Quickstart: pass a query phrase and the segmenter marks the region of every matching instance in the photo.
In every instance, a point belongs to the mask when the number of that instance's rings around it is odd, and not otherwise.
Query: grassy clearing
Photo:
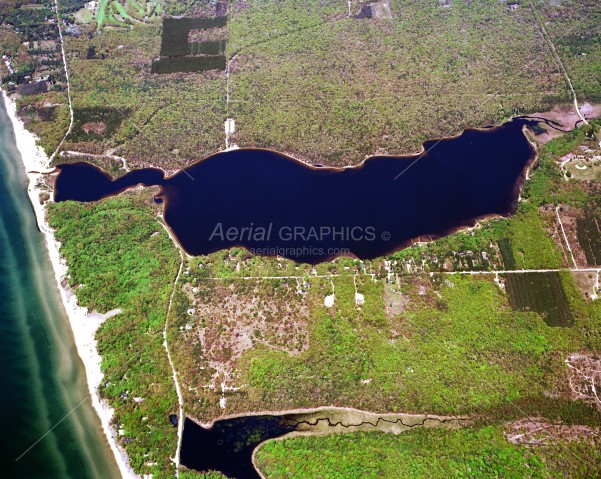
[[[549,269],[562,267],[562,254],[557,245],[549,236],[543,225],[540,215],[536,208],[530,207],[524,207],[521,213],[512,218],[509,224],[509,235],[517,269]]]
[[[118,27],[139,26],[145,23],[150,23],[158,21],[161,12],[160,1],[154,0],[142,0],[138,1],[132,0],[125,0],[123,3],[117,0],[99,0],[96,12],[96,25],[98,30],[102,30],[105,27]]]
[[[109,3],[109,0],[99,0],[97,10],[96,22],[99,29],[102,28],[105,22],[107,15],[107,7]]]

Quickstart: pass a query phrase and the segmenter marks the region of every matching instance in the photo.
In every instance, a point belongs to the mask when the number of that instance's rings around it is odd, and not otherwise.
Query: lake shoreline
[[[235,247],[254,251],[263,256],[280,256],[310,264],[326,263],[339,256],[368,259],[389,255],[418,243],[427,242],[461,231],[468,231],[490,218],[507,217],[515,213],[519,202],[521,189],[537,159],[536,149],[525,133],[526,120],[519,119],[495,127],[466,130],[454,137],[423,142],[421,154],[406,156],[370,156],[359,165],[343,168],[309,166],[290,156],[271,150],[256,148],[243,148],[211,155],[169,176],[162,169],[144,168],[131,171],[115,179],[99,166],[85,162],[59,164],[54,193],[54,201],[70,200],[88,202],[114,196],[136,185],[161,187],[158,196],[163,202],[163,219],[187,255],[204,255]],[[381,233],[363,241],[340,238],[339,242],[316,235],[312,242],[303,238],[271,239],[272,226],[276,232],[293,224],[304,231],[317,231],[338,223],[345,225],[367,225]],[[246,238],[217,236],[208,224],[221,225],[222,219],[241,215],[239,204],[243,204],[244,216],[249,224],[259,225],[267,235]],[[380,215],[391,204],[410,207],[395,210],[395,222]],[[266,196],[276,197],[288,207],[288,215],[265,200]],[[221,179],[232,193],[226,195],[206,178]],[[340,213],[334,220],[323,211],[325,203]],[[298,213],[293,206],[301,204],[312,215]],[[273,180],[274,175],[286,179],[288,188]],[[425,186],[427,180],[429,190],[415,188],[418,183]],[[358,192],[351,198],[346,198],[346,191]],[[308,196],[303,193],[314,188],[316,194]],[[209,203],[214,203],[214,209],[206,210]],[[409,169],[409,174],[400,178]]]
[[[55,239],[53,231],[47,223],[45,205],[40,202],[39,197],[42,192],[40,184],[49,168],[49,158],[36,142],[36,136],[27,130],[18,116],[15,101],[3,89],[2,97],[14,130],[16,142],[28,180],[27,192],[35,215],[38,228],[43,235],[46,247],[63,305],[66,312],[77,351],[85,370],[87,387],[91,397],[93,407],[100,420],[103,431],[123,478],[138,478],[129,464],[127,453],[118,445],[116,433],[112,427],[111,422],[114,412],[105,400],[101,400],[98,389],[104,375],[101,370],[101,358],[96,348],[95,333],[102,323],[111,314],[103,315],[94,312],[89,313],[87,308],[78,306],[76,298],[68,286],[63,286],[63,280],[68,274],[68,268],[60,253],[60,243]]]

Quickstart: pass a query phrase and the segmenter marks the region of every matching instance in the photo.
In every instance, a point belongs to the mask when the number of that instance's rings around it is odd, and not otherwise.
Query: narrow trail
[[[176,242],[175,244],[180,256],[180,264],[178,272],[174,282],[168,305],[163,333],[163,345],[166,351],[168,359],[172,372],[175,387],[178,398],[178,438],[175,456],[173,460],[175,464],[175,477],[179,479],[179,469],[181,446],[183,430],[183,399],[178,379],[176,370],[173,363],[168,344],[167,336],[167,332],[169,324],[169,319],[173,301],[177,287],[183,268],[185,261],[184,256],[179,246]],[[165,228],[165,225],[160,221],[161,225]],[[171,235],[168,236],[173,240]]]
[[[600,288],[601,268],[597,267],[590,267],[580,268],[577,266],[573,268],[526,269],[516,270],[465,271],[456,271],[430,272],[426,271],[410,274],[413,276],[422,274],[431,276],[435,274],[454,275],[491,275],[495,276],[495,281],[499,284],[498,279],[499,275],[537,273],[552,273],[565,271],[569,271],[575,273],[586,273],[588,272],[596,274],[596,281],[591,295],[591,299],[595,300],[600,296],[598,292]],[[222,277],[210,277],[200,278],[200,280],[211,281],[222,281],[239,280],[243,281],[294,280],[303,280],[307,278],[317,278],[328,279],[340,277],[355,278],[355,274],[333,274],[319,275],[274,276],[254,276]],[[372,273],[365,274],[376,281],[376,275]],[[576,264],[573,255],[572,257],[574,264]]]
[[[239,280],[266,280],[287,279],[291,279],[300,280],[308,278],[323,278],[346,277],[351,278],[355,276],[354,274],[338,274],[312,275],[306,274],[308,275],[298,275],[276,276],[249,276],[227,277],[211,277],[199,278],[199,280],[212,280],[216,281]],[[375,274],[371,273],[366,273],[367,276],[375,277]]]
[[[529,0],[529,5],[532,11],[534,18],[538,25],[544,40],[547,44],[551,52],[551,55],[561,71],[571,92],[573,99],[573,103],[577,114],[585,125],[589,124],[581,112],[578,103],[577,96],[570,78],[562,60],[561,59],[547,30],[544,22],[541,18],[532,1],[533,0]]]
[[[580,268],[576,267],[574,268],[564,268],[542,269],[534,269],[512,270],[503,270],[481,271],[466,271],[444,272],[442,273],[447,275],[466,274],[478,275],[515,274],[536,273],[559,272],[563,271],[580,272],[599,272],[601,268]]]
[[[238,55],[236,52],[229,60],[226,67],[226,118],[230,118],[230,78],[231,64],[234,62]]]
[[[72,105],[71,88],[69,75],[62,31],[61,26],[61,19],[59,15],[59,7],[58,0],[54,0],[57,23],[57,27],[59,35],[61,47],[61,51],[67,87],[67,95],[70,114],[70,122],[67,131],[53,153],[49,158],[48,165],[51,164],[54,159],[67,138],[70,134],[72,130],[74,122],[74,111]]]
[[[559,224],[566,244],[572,260],[573,264],[576,269],[578,269],[578,267],[569,242],[562,222],[559,213],[559,206],[557,206],[555,210],[557,218]]]
[[[588,268],[561,268],[539,269],[499,270],[479,271],[481,270],[430,272],[426,271],[418,274],[423,274],[470,275],[488,275],[511,274],[541,273],[566,271],[579,272],[588,272],[601,273],[601,268],[592,267]],[[294,279],[319,278],[327,278],[344,277],[353,278],[355,274],[326,274],[324,275],[300,275],[278,276],[248,276],[226,277],[211,277],[199,278],[199,280],[223,281],[238,280],[271,280]],[[365,275],[375,278],[375,273],[368,273]]]
[[[564,360],[564,361],[568,368],[572,369],[578,373],[580,377],[585,379],[588,385],[588,389],[592,392],[594,400],[597,406],[597,407],[601,409],[601,399],[598,394],[595,385],[595,379],[594,374],[601,372],[601,371],[592,371],[593,375],[590,375],[575,366],[570,362],[574,359],[578,359],[578,355],[572,355]],[[574,387],[573,382],[571,377],[569,377],[569,383],[571,391],[577,395],[578,395],[578,390]]]

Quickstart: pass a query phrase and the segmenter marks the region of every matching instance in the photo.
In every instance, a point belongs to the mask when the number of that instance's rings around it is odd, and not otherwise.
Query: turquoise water
[[[38,230],[33,211],[26,192],[27,180],[15,142],[13,129],[3,102],[0,98],[0,372],[0,478],[98,478],[107,479],[121,477],[88,395],[83,366],[78,356],[56,285],[42,235]],[[25,453],[38,440],[37,444]]]

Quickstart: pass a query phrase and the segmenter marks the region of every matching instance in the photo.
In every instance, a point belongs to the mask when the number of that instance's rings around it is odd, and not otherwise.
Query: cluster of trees
[[[503,235],[506,228],[506,221],[493,219],[482,222],[479,229],[468,232],[459,232],[426,244],[413,246],[397,252],[388,257],[393,261],[397,261],[397,265],[392,267],[399,273],[404,273],[403,264],[410,263],[419,266],[420,271],[435,271],[450,269],[454,271],[463,270],[484,270],[499,269],[503,264],[494,245],[495,240]],[[485,253],[485,258],[481,253]]]
[[[510,219],[493,219],[484,221],[479,228],[470,232],[460,232],[423,245],[411,247],[392,254],[389,258],[398,263],[394,268],[401,274],[405,272],[402,265],[411,263],[418,266],[419,271],[437,271],[442,269],[455,271],[468,270],[523,269],[558,268],[563,265],[563,256],[557,244],[549,237],[548,228],[537,207],[529,203],[521,203],[516,215]],[[486,260],[481,254],[486,253]]]
[[[2,84],[12,81],[16,83],[20,83],[19,79],[17,78],[18,74],[24,75],[32,73],[34,67],[32,58],[28,55],[26,47],[22,45],[21,40],[16,32],[6,29],[0,28],[0,46],[3,53],[11,59],[12,68],[19,73],[11,75],[3,61],[0,64],[0,71],[2,74]]]
[[[66,96],[62,94],[65,79],[58,44],[59,36],[54,13],[52,9],[53,1],[18,2],[9,1],[0,3],[0,51],[9,58],[12,72],[8,71],[3,60],[0,64],[0,72],[2,76],[2,84],[10,93],[15,90],[23,96],[18,102],[19,114],[28,129],[34,132],[40,139],[41,145],[48,154],[54,151],[67,130],[69,118]],[[49,81],[37,83],[38,78]]]
[[[548,142],[539,148],[537,168],[533,171],[523,188],[522,197],[537,206],[567,204],[576,208],[582,208],[589,199],[589,190],[586,185],[580,182],[572,181],[567,182],[563,181],[563,175],[558,167],[558,163],[561,157],[569,153],[576,151],[578,147],[598,133],[601,121],[597,119],[590,122],[589,126],[582,126]]]
[[[601,101],[601,49],[599,20],[601,13],[598,3],[594,0],[564,0],[561,4],[539,0],[534,3],[545,22],[546,28],[568,73],[580,101],[586,100],[597,102]]]
[[[18,113],[20,118],[24,123],[27,129],[34,132],[40,139],[40,144],[48,156],[55,150],[67,131],[70,119],[67,97],[64,92],[56,91],[50,91],[41,95],[25,96],[18,99],[17,103]]]
[[[217,2],[214,0],[166,0],[164,3],[164,10],[166,15],[175,17],[184,16],[213,16],[216,10],[216,3],[226,3],[224,2]],[[227,3],[235,4],[238,3],[238,0],[234,0]]]

